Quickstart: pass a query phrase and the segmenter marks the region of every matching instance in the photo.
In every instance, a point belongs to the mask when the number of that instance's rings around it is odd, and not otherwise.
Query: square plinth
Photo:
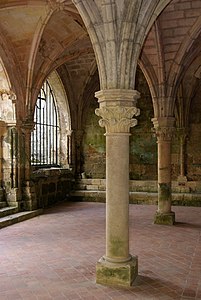
[[[131,286],[138,274],[138,259],[136,256],[132,256],[130,260],[128,262],[120,263],[113,263],[109,262],[103,257],[97,262],[96,267],[96,283],[103,284],[103,285],[124,286]]]
[[[155,216],[154,217],[154,224],[167,225],[174,225],[175,221],[175,214],[174,212],[166,213],[162,213],[156,212]]]

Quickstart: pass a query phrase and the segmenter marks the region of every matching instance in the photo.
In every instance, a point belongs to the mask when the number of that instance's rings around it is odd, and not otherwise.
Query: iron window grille
[[[43,85],[38,96],[35,107],[34,117],[35,127],[32,133],[31,138],[31,164],[40,167],[53,167],[59,166],[58,156],[59,150],[59,128],[57,111],[54,94],[47,80],[46,80]]]

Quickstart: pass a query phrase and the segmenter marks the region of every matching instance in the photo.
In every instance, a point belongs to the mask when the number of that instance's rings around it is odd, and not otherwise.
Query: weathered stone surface
[[[167,225],[174,225],[175,221],[175,213],[173,212],[168,213],[164,213],[156,212],[155,216],[154,217],[154,224]]]
[[[130,261],[123,263],[113,263],[109,262],[103,257],[97,262],[96,267],[96,282],[100,284],[110,285],[117,286],[131,286],[138,274],[138,258],[136,257],[132,257]]]

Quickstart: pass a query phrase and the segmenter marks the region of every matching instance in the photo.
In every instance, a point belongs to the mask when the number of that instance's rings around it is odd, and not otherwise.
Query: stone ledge
[[[172,181],[172,192],[175,193],[188,193],[197,194],[201,193],[201,181],[187,181],[183,182],[177,181]],[[130,191],[135,192],[146,192],[151,193],[149,192],[157,193],[158,189],[158,182],[155,180],[129,180],[129,183]],[[99,190],[105,190],[106,180],[104,179],[93,179],[87,178],[89,179],[82,179],[76,180],[76,186],[81,190],[83,185],[85,190],[86,188],[87,190],[87,186],[90,186],[90,190],[96,189],[92,187],[97,185]]]
[[[97,202],[105,202],[106,194],[107,193],[103,190],[78,190],[70,192],[70,196],[71,198],[77,200],[75,201]],[[201,206],[201,193],[172,193],[172,205],[190,206],[194,206],[197,207]],[[129,203],[132,204],[146,204],[157,205],[158,201],[158,193],[148,192],[129,192]]]
[[[39,215],[42,214],[43,210],[44,209],[37,209],[39,210],[29,211],[20,212],[1,218],[0,221],[0,229],[4,227],[12,225],[19,222],[24,221]]]

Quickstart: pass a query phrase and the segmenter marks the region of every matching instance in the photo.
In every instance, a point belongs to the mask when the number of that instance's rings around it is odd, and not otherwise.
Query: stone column
[[[13,206],[20,207],[20,190],[18,187],[18,138],[17,134],[16,123],[14,122],[9,122],[11,123],[7,123],[7,134],[4,140],[4,177],[6,196],[7,202],[9,206]]]
[[[22,208],[26,210],[32,210],[37,208],[37,202],[36,198],[35,187],[31,179],[31,132],[34,128],[34,122],[27,120],[21,125],[21,129],[23,144],[20,148],[20,155],[21,163],[23,164],[24,178],[24,184],[22,194],[23,192],[23,204],[22,202],[23,207]]]
[[[96,279],[97,283],[112,285],[119,285],[130,286],[138,274],[138,262],[137,257],[130,255],[129,250],[129,145],[130,127],[137,125],[137,120],[132,119],[133,115],[139,115],[139,110],[135,106],[137,98],[139,98],[139,92],[132,90],[103,90],[96,93],[96,96],[99,100],[100,108],[96,109],[95,113],[103,118],[99,122],[100,126],[106,128],[106,216],[106,254],[98,261],[96,268]]]
[[[180,150],[180,175],[178,177],[178,181],[179,183],[183,183],[187,182],[187,178],[185,172],[185,151],[187,135],[187,131],[186,128],[179,128],[179,134]]]
[[[71,167],[72,165],[72,132],[73,132],[72,130],[68,130],[67,133],[67,158],[68,166]]]
[[[73,131],[74,133],[75,152],[75,171],[76,177],[80,178],[81,176],[82,171],[83,173],[82,167],[83,163],[82,158],[82,148],[83,134],[84,134],[83,130],[79,129]]]
[[[0,121],[0,202],[3,202],[5,199],[5,190],[3,174],[3,139],[7,131],[7,126],[5,122],[1,120]]]
[[[175,213],[171,211],[171,150],[172,136],[174,128],[174,117],[160,117],[152,119],[157,138],[158,150],[158,209],[155,216],[154,223],[156,224],[160,224],[173,225],[175,221]]]

